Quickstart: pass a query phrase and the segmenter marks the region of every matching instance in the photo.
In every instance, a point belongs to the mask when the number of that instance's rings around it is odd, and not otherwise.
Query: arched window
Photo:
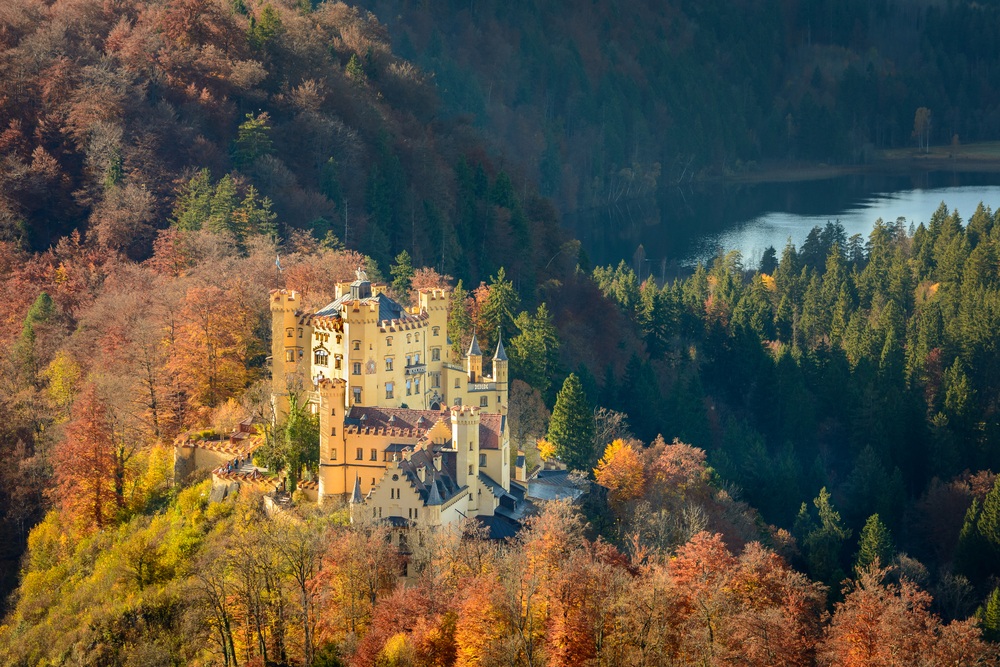
[[[329,356],[327,351],[323,349],[319,349],[314,351],[314,363],[318,365],[327,366],[328,364],[328,358]]]
[[[432,327],[432,335],[435,336],[439,336],[439,333],[440,327]]]
[[[415,342],[419,342],[420,340],[419,336],[420,336],[419,332],[418,332],[414,334],[415,340]]]
[[[354,341],[353,342],[353,349],[356,350],[360,350],[360,341],[356,340]]]
[[[411,343],[412,342],[410,334],[407,334],[407,343]]]
[[[391,346],[392,344],[392,337],[387,337],[386,340],[386,344],[387,346]]]
[[[286,332],[288,338],[294,338],[294,328],[288,328],[287,327]]]

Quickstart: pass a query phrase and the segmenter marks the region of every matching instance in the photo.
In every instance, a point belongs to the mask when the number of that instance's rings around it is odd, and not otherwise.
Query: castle
[[[517,502],[524,498],[525,488],[515,480],[524,475],[519,466],[512,481],[509,433],[506,416],[508,395],[508,361],[501,341],[492,359],[493,377],[483,375],[483,355],[474,336],[462,367],[453,363],[447,332],[449,293],[438,289],[419,290],[419,304],[409,310],[385,294],[385,284],[372,284],[360,269],[354,282],[337,284],[335,301],[314,313],[301,310],[296,291],[272,290],[269,297],[272,320],[272,399],[278,416],[288,412],[291,396],[307,401],[320,420],[320,451],[318,501],[333,497],[348,498],[355,519],[363,513],[403,526],[419,521],[431,526],[446,524],[464,517],[478,517],[496,537],[513,533]]]

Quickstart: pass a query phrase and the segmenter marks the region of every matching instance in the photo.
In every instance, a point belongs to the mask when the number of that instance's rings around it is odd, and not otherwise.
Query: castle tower
[[[288,412],[288,377],[301,372],[301,362],[306,361],[305,352],[296,317],[299,302],[297,291],[272,290],[270,294],[270,308],[272,316],[272,392],[276,414],[280,417]]]
[[[325,379],[319,385],[320,402],[319,407],[320,429],[319,494],[319,502],[323,501],[324,496],[343,495],[346,491],[346,480],[339,476],[346,458],[346,451],[343,446],[344,442],[343,427],[346,407],[346,382],[341,379]]]
[[[360,519],[363,511],[364,499],[361,493],[360,482],[360,477],[356,476],[354,488],[353,492],[350,498],[350,510],[352,521]]]
[[[506,414],[509,392],[508,359],[502,344],[502,340],[498,340],[498,344],[493,359],[493,378],[496,385],[498,403],[500,414]]]
[[[479,408],[464,405],[451,407],[452,440],[456,453],[456,481],[459,487],[469,487],[470,497],[468,508],[470,512],[478,510],[478,496],[476,492],[479,469],[479,429],[480,421]]]
[[[476,337],[474,333],[466,359],[466,369],[470,383],[480,382],[482,374],[482,354]]]

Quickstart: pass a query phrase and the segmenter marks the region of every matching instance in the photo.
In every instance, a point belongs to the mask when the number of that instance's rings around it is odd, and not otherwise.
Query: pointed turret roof
[[[442,505],[443,503],[442,499],[438,490],[436,480],[431,479],[430,482],[430,489],[426,503],[427,506],[433,506]]]
[[[496,361],[508,361],[504,348],[502,344],[502,340],[498,340],[498,343],[495,354],[493,358]]]
[[[359,504],[363,503],[363,498],[361,492],[360,481],[360,477],[356,475],[356,480],[353,493],[350,502],[353,504]]]
[[[474,333],[472,340],[468,353],[468,356],[483,356],[477,339]]]

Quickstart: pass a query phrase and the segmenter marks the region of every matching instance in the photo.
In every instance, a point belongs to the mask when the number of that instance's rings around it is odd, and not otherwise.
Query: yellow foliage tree
[[[645,485],[644,467],[637,451],[620,439],[612,442],[607,448],[604,455],[595,471],[596,480],[603,486],[609,489],[609,501],[613,509],[619,510],[629,502],[642,496]]]
[[[540,459],[546,461],[555,455],[555,445],[543,438],[539,438],[536,444]]]
[[[73,401],[78,391],[78,386],[83,374],[82,369],[65,351],[60,350],[52,361],[42,373],[43,377],[48,380],[47,393],[57,411],[57,421],[63,422],[68,419]]]

